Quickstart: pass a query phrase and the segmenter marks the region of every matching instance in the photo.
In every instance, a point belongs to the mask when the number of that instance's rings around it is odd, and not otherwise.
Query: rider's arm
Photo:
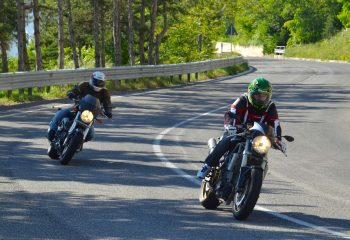
[[[104,113],[108,118],[112,118],[113,114],[112,116],[112,108],[111,97],[108,91],[109,90],[102,90],[104,91],[102,105],[103,103]]]
[[[80,98],[81,96],[81,88],[83,84],[84,83],[79,83],[81,84],[77,85],[72,89],[67,92],[67,97],[71,99],[76,98]]]
[[[279,118],[278,115],[277,109],[274,103],[272,103],[269,109],[267,117],[267,124],[273,127],[275,135],[279,141],[281,141],[282,131],[280,124]]]
[[[241,97],[237,98],[235,102],[231,105],[231,107],[225,114],[224,119],[224,123],[226,124],[230,124],[234,126],[235,126],[239,125],[243,123],[243,118],[246,111],[247,110],[246,105],[246,101],[243,95]]]

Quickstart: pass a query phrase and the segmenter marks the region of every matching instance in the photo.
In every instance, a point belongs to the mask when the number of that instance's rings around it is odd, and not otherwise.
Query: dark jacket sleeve
[[[77,85],[72,89],[67,92],[67,96],[70,98],[79,98],[79,100],[82,96],[82,92],[83,92],[82,90],[85,86],[84,87],[85,83],[86,82],[83,82]]]
[[[108,116],[106,117],[112,118],[112,107],[113,109],[112,105],[111,98],[110,94],[108,90],[104,89],[103,100],[102,102],[105,113]]]

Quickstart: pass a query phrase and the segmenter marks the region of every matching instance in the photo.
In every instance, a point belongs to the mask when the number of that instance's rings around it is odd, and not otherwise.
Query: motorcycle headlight
[[[93,114],[92,112],[88,110],[84,110],[81,115],[81,120],[86,123],[88,124],[91,123],[94,117],[93,118]]]
[[[271,147],[271,141],[265,136],[258,136],[253,139],[252,146],[254,151],[260,154],[266,154],[268,152]]]

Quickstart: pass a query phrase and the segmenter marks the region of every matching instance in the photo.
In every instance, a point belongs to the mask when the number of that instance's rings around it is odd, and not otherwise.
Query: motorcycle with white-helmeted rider
[[[59,159],[62,165],[66,165],[73,157],[75,153],[82,150],[83,143],[92,140],[94,136],[94,125],[95,121],[99,121],[98,117],[104,117],[112,119],[112,106],[110,94],[106,87],[106,78],[104,73],[100,71],[95,71],[91,76],[90,80],[85,82],[81,82],[67,93],[67,97],[72,100],[74,100],[74,105],[68,108],[60,109],[56,112],[50,123],[47,135],[50,145],[48,152],[48,156],[53,159]]]

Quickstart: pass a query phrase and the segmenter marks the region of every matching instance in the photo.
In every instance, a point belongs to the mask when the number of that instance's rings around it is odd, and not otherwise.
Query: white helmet
[[[90,86],[94,89],[94,91],[98,92],[102,89],[105,88],[106,82],[105,78],[105,74],[103,72],[97,71],[93,73],[89,82]]]

